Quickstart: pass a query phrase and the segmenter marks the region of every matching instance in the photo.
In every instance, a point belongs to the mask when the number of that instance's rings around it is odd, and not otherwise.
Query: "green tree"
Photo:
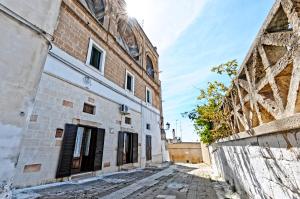
[[[183,113],[183,116],[187,116],[193,121],[194,125],[196,131],[200,136],[201,141],[207,144],[209,144],[221,138],[231,135],[231,131],[228,124],[229,114],[222,110],[222,106],[225,102],[224,99],[226,95],[228,95],[229,88],[224,83],[217,81],[208,82],[208,86],[204,89],[200,89],[200,95],[198,96],[199,104],[192,111]],[[215,72],[221,75],[226,75],[231,79],[235,77],[237,73],[238,64],[236,60],[231,60],[224,64],[219,65],[211,69],[212,72]]]

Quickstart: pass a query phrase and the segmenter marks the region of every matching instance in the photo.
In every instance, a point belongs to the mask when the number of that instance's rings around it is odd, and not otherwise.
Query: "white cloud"
[[[195,89],[198,89],[201,84],[207,81],[211,73],[209,68],[200,68],[197,70],[192,70],[187,73],[170,77],[163,77],[163,83],[162,81],[163,87],[163,96],[172,97],[174,97],[180,93],[184,95]],[[166,88],[174,88],[172,89],[164,89]]]
[[[152,42],[154,46],[158,46],[159,53],[161,53],[165,50],[176,41],[176,40],[185,29],[189,27],[197,17],[201,11],[205,4],[206,0],[183,0],[179,1],[169,0],[127,0],[129,15],[136,17],[140,21],[144,21],[144,30]]]

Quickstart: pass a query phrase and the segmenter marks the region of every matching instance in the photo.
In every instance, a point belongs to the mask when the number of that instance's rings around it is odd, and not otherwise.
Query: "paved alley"
[[[154,167],[129,171],[120,172],[109,175],[100,176],[100,177],[61,183],[55,184],[55,186],[49,185],[20,190],[16,190],[14,194],[14,198],[19,199],[35,198],[46,199],[96,198],[114,199],[129,198],[136,199],[141,198],[146,199],[155,198],[178,199],[195,199],[238,198],[237,196],[228,192],[229,188],[224,182],[213,180],[211,179],[209,166],[201,165],[193,165],[185,164],[183,165],[173,165],[161,168]]]

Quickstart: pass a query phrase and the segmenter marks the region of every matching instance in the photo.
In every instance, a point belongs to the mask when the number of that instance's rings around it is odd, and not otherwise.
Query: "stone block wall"
[[[64,129],[66,123],[86,125],[105,129],[104,149],[101,173],[106,172],[118,171],[116,164],[117,157],[118,135],[119,130],[139,133],[138,141],[139,145],[139,158],[141,155],[142,146],[141,119],[141,113],[130,110],[130,116],[132,120],[132,125],[128,125],[124,124],[124,118],[119,111],[120,105],[116,103],[101,97],[92,93],[49,75],[43,74],[33,111],[33,120],[30,121],[27,131],[22,140],[21,146],[22,146],[17,166],[17,170],[15,175],[14,186],[21,187],[46,183],[56,181],[55,177],[58,164],[60,150],[62,143],[62,137],[56,137],[57,129]],[[84,102],[95,105],[96,111],[94,115],[89,114],[82,112]],[[133,166],[140,166],[140,162]]]
[[[184,142],[180,143],[168,144],[168,149],[169,153],[170,161],[177,163],[191,163],[193,164],[200,163],[204,160],[202,158],[201,147],[200,143]]]
[[[75,58],[85,63],[87,58],[88,46],[90,37],[106,51],[106,58],[104,72],[105,77],[122,88],[125,88],[125,75],[127,70],[135,76],[135,96],[145,101],[146,86],[152,89],[153,97],[153,104],[157,109],[161,109],[159,73],[158,64],[158,55],[154,50],[150,43],[142,33],[142,30],[137,27],[136,34],[139,39],[138,43],[140,44],[141,52],[140,61],[134,60],[122,47],[116,40],[116,35],[115,35],[99,23],[84,6],[77,1],[64,0],[61,7],[59,22],[56,30],[54,33],[54,44]],[[146,65],[145,58],[147,54],[152,58],[155,75],[155,79],[150,78],[146,73]],[[112,20],[110,25],[115,25]]]
[[[210,146],[210,150],[212,159],[212,166],[215,173],[225,178],[225,180],[235,186],[238,192],[245,196],[249,196],[256,199],[270,198],[277,199],[289,199],[300,198],[300,130],[300,129],[282,132],[237,140],[217,143]]]

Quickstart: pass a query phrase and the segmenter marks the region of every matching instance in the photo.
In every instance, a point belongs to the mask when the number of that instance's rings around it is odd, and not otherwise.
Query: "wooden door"
[[[151,136],[150,135],[146,135],[146,159],[147,161],[152,159],[152,149]]]
[[[117,166],[123,165],[123,159],[124,153],[123,155],[124,145],[124,132],[122,132],[120,131],[118,135],[118,143],[117,158]]]
[[[65,127],[63,139],[61,149],[60,151],[60,155],[57,169],[56,178],[66,177],[71,175],[71,168],[73,159],[73,155],[74,151],[75,143],[77,131],[77,125],[70,124],[66,124]]]
[[[138,162],[138,134],[134,133],[132,135],[132,162],[134,163]]]
[[[100,129],[97,129],[96,138],[96,143],[94,157],[94,162],[93,169],[94,171],[103,169],[102,168],[102,164],[103,154],[104,145],[105,131],[106,130],[98,128]]]

